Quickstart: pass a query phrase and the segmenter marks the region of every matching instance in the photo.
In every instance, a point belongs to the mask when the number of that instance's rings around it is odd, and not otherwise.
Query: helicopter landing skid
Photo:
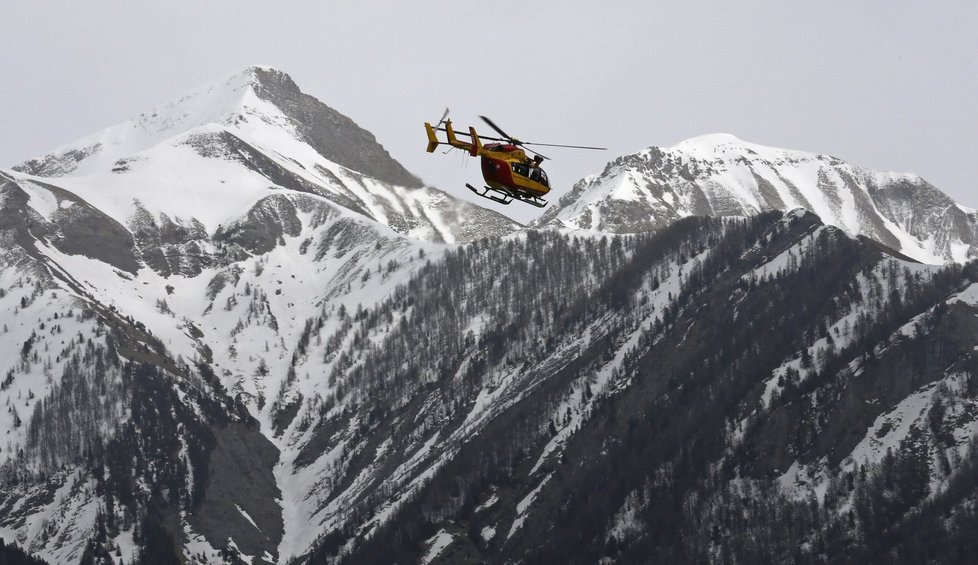
[[[541,208],[545,207],[548,203],[544,200],[534,196],[511,192],[493,188],[487,186],[481,191],[469,184],[465,186],[478,195],[496,202],[507,205],[514,200],[517,200]]]
[[[487,187],[481,192],[470,184],[466,184],[466,187],[475,193],[480,196],[494,201],[499,203],[508,205],[513,200],[512,196],[507,193]],[[497,192],[503,195],[502,197],[497,196],[494,194],[490,194],[490,192]]]

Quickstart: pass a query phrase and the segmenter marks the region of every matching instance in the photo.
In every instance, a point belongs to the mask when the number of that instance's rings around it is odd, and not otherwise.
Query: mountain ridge
[[[349,118],[302,92],[289,75],[272,67],[253,65],[244,70],[198,86],[186,93],[134,118],[57,148],[43,157],[31,159],[13,167],[17,171],[40,176],[62,176],[76,170],[85,161],[96,160],[96,166],[105,167],[108,163],[97,163],[100,154],[108,153],[110,162],[122,157],[119,153],[137,153],[172,137],[211,124],[226,126],[246,120],[249,114],[258,114],[262,120],[259,100],[271,104],[281,111],[289,124],[300,130],[300,137],[329,160],[377,179],[410,188],[421,188],[421,182],[390,157],[372,134],[360,128]],[[93,166],[82,168],[82,173],[91,171]]]
[[[408,237],[453,242],[489,234],[508,233],[519,225],[503,216],[423,185],[387,153],[371,134],[311,96],[302,93],[289,75],[268,67],[254,66],[201,86],[131,120],[110,127],[15,167],[7,175],[25,183],[44,183],[77,196],[129,228],[140,242],[158,239],[158,224],[183,226],[177,231],[193,235],[194,254],[212,246],[207,237],[217,234],[223,225],[236,222],[266,197],[286,189],[318,196],[367,220],[388,226]],[[168,251],[147,249],[150,264],[164,268],[158,256]],[[192,240],[180,240],[185,248]]]
[[[801,206],[850,233],[865,235],[923,262],[939,263],[949,261],[963,262],[978,255],[978,217],[915,174],[882,172],[854,166],[833,156],[764,146],[744,141],[730,134],[706,134],[664,148],[653,147],[609,161],[602,173],[581,180],[533,225],[538,226],[560,226],[617,233],[631,233],[653,228],[689,215],[747,215],[775,209],[785,211]]]
[[[796,198],[859,176],[841,160],[752,146],[726,134],[692,139],[679,154],[656,148],[614,160],[594,181],[596,203],[609,186],[624,210],[595,209],[589,229],[528,229],[434,189],[391,184],[325,158],[312,124],[332,117],[271,68],[252,67],[226,90],[203,93],[252,108],[216,121],[208,98],[187,98],[145,123],[172,126],[127,140],[105,134],[97,152],[92,138],[24,171],[0,171],[0,428],[0,537],[53,562],[165,559],[236,563],[483,562],[753,562],[912,561],[917,555],[952,555],[972,539],[978,484],[978,269],[976,263],[920,264],[864,233],[835,226],[803,208],[764,211],[764,190],[792,206]],[[750,169],[727,188],[714,181],[754,157],[741,148],[815,170],[811,187],[782,171],[789,182],[762,188]],[[680,217],[627,236],[601,227],[650,225],[645,191],[657,187],[711,215]],[[912,176],[869,176],[898,196],[866,201],[887,202],[905,219],[916,217],[901,202],[953,205]]]

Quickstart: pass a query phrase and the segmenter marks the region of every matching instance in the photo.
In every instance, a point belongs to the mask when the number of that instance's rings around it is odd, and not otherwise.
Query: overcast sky
[[[0,36],[0,167],[6,167],[133,116],[200,84],[254,64],[272,65],[290,74],[300,87],[373,132],[395,158],[430,184],[463,197],[465,182],[480,182],[478,163],[453,154],[425,154],[424,120],[436,120],[448,105],[458,125],[475,125],[478,114],[488,115],[511,134],[529,141],[608,146],[609,152],[547,150],[554,201],[584,175],[600,172],[609,159],[654,145],[667,146],[704,133],[726,132],[755,143],[830,154],[869,168],[917,173],[964,204],[978,208],[978,2],[861,1],[857,2],[578,2],[574,1],[452,2],[289,2],[287,8],[272,2],[4,2],[0,7],[6,21]],[[539,211],[511,204],[514,217],[526,221]]]

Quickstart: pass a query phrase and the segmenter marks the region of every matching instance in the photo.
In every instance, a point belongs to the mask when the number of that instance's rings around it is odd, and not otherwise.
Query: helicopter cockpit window
[[[513,162],[511,163],[512,169],[515,173],[528,178],[549,187],[549,184],[547,176],[544,170],[540,167],[530,168],[526,163]]]

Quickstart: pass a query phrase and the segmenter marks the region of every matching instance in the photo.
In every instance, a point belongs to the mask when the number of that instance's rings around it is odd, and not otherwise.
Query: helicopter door
[[[544,186],[549,188],[549,183],[546,173],[542,168],[538,167],[532,169],[524,163],[512,162],[511,165],[513,172],[529,179],[533,181],[538,182]]]
[[[541,168],[537,168],[538,174],[534,180],[549,188],[549,183],[547,175],[545,171]]]

